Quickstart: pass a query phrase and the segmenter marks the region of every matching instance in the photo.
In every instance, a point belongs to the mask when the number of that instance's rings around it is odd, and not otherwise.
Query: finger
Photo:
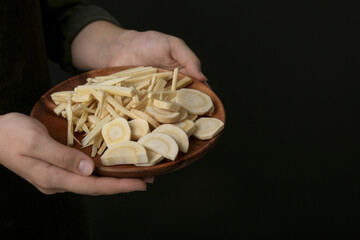
[[[145,191],[147,186],[143,180],[134,178],[120,178],[120,179],[108,177],[84,176],[79,175],[62,169],[57,169],[54,165],[54,175],[56,171],[56,173],[59,178],[60,182],[55,183],[54,186],[57,188],[61,188],[67,191],[80,194],[93,195],[106,195],[136,191]]]
[[[120,179],[107,177],[83,176],[58,167],[50,164],[46,162],[28,157],[24,157],[29,164],[29,168],[25,175],[25,179],[29,181],[41,191],[46,194],[51,194],[57,192],[70,192],[89,195],[105,195],[137,191],[146,191],[146,184],[143,180],[134,178],[124,178]]]
[[[61,168],[66,169],[73,172],[84,175],[90,175],[93,171],[94,167],[94,163],[92,159],[84,153],[80,151],[70,147],[63,145],[56,141],[48,135],[41,135],[39,134],[34,137],[30,142],[25,155],[31,157],[45,161]]]
[[[154,177],[147,177],[143,178],[144,182],[148,183],[152,183],[150,184],[154,183]]]
[[[171,54],[172,54],[173,59],[177,61],[181,65],[185,67],[184,72],[185,74],[193,77],[201,81],[207,81],[207,79],[201,71],[201,63],[199,59],[194,53],[185,43],[185,42],[178,38],[174,37],[172,37],[170,41]]]

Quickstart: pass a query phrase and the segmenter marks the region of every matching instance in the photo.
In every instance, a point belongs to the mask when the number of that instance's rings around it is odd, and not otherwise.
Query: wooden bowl
[[[167,173],[178,170],[202,158],[216,143],[220,139],[221,132],[210,140],[201,140],[191,137],[190,138],[189,152],[185,154],[180,152],[175,161],[164,160],[156,165],[148,167],[143,167],[132,165],[102,166],[99,154],[94,158],[95,166],[94,175],[114,177],[143,177],[154,176]],[[67,141],[67,120],[60,116],[58,116],[52,111],[56,106],[49,95],[55,92],[67,90],[72,90],[77,86],[86,83],[86,78],[107,75],[130,68],[132,66],[122,66],[120,67],[115,67],[95,70],[78,75],[64,81],[54,87],[43,95],[34,106],[31,113],[31,116],[43,123],[48,130],[51,137],[65,145]],[[212,116],[221,120],[225,123],[225,110],[220,100],[211,89],[199,81],[193,78],[193,83],[188,88],[196,89],[205,93],[211,97],[215,107],[215,114]],[[91,152],[91,147],[81,149],[81,146],[75,142],[73,147],[85,153],[90,156]],[[75,137],[81,141],[83,134],[75,133]],[[186,76],[179,73],[179,79]],[[159,72],[168,71],[164,69],[158,69]]]

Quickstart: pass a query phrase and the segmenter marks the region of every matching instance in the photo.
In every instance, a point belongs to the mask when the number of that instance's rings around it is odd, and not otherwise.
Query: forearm
[[[108,46],[115,46],[119,47],[119,40],[121,36],[126,30],[109,22],[105,21],[97,21],[92,23],[87,26],[76,36],[71,45],[71,50],[72,64],[77,68],[81,70],[88,70],[107,67],[111,59],[112,54],[111,53],[113,49]]]

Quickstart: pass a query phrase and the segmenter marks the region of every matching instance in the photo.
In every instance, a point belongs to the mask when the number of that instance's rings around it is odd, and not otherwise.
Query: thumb
[[[31,150],[27,155],[31,157],[36,158],[41,160],[52,164],[61,168],[83,175],[91,175],[94,169],[94,161],[88,156],[80,151],[70,147],[61,144],[52,138],[48,135],[39,135],[36,142],[33,146]]]

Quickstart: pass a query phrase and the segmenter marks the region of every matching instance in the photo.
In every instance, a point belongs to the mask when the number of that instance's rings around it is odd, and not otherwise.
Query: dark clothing
[[[105,20],[117,23],[110,15],[100,8],[78,0],[48,0],[44,1],[26,0],[1,0],[0,9],[0,114],[11,112],[20,112],[28,114],[38,98],[50,88],[47,60],[47,56],[58,63],[65,69],[69,71],[74,71],[71,61],[70,48],[72,40],[87,24],[97,20]],[[1,239],[72,239],[76,237],[83,239],[88,238],[88,230],[82,205],[77,195],[68,193],[48,196],[43,194],[30,184],[0,165],[0,229]]]

